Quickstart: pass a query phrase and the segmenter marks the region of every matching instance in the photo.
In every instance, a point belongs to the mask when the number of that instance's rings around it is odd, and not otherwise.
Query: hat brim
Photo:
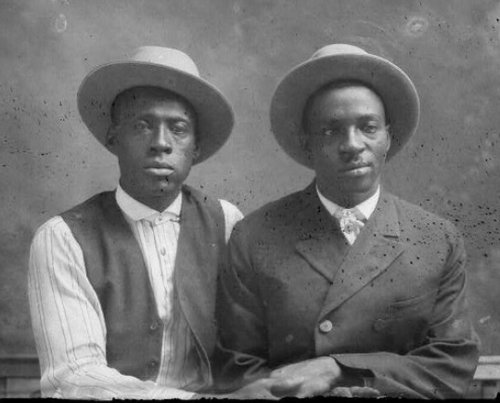
[[[197,137],[200,154],[193,163],[197,164],[205,160],[219,150],[227,140],[233,128],[234,118],[232,107],[219,90],[209,83],[202,79],[176,69],[153,63],[128,61],[107,64],[99,67],[89,73],[83,81],[78,91],[77,98],[79,112],[83,121],[98,141],[105,145],[107,132],[111,123],[110,116],[111,105],[118,94],[130,88],[140,86],[150,86],[164,88],[180,95],[190,102],[197,114]]]
[[[337,81],[354,81],[363,83],[376,92],[383,101],[386,114],[390,122],[391,146],[386,157],[389,159],[397,153],[414,133],[418,125],[420,106],[418,94],[414,85],[409,77],[398,67],[387,60],[377,56],[368,54],[342,54],[322,57],[304,62],[290,71],[277,86],[271,104],[270,114],[272,131],[276,139],[285,152],[297,162],[312,169],[312,161],[301,144],[300,138],[304,135],[302,124],[303,111],[309,97],[319,89],[328,84]]]

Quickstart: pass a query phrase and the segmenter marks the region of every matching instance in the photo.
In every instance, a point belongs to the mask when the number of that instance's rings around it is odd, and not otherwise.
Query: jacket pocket
[[[431,289],[425,292],[418,295],[410,297],[411,298],[398,299],[393,302],[389,305],[389,310],[397,311],[400,310],[424,303],[425,302],[431,302],[433,305],[437,294],[438,289]]]
[[[438,289],[432,289],[421,294],[408,298],[396,300],[388,305],[384,313],[373,322],[373,329],[377,331],[384,331],[390,328],[399,327],[413,327],[416,323],[420,326],[428,322],[432,314]]]

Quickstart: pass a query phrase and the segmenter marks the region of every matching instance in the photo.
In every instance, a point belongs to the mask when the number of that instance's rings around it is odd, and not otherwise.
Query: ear
[[[105,146],[109,151],[116,155],[116,148],[118,141],[118,135],[117,130],[115,125],[111,125],[108,129],[107,134],[106,132]]]
[[[392,137],[390,130],[390,126],[387,126],[386,131],[387,140],[386,151],[386,156],[389,150],[391,145]]]

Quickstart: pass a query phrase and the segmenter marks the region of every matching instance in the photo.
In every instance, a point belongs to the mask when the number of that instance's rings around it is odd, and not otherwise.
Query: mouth
[[[372,169],[370,164],[363,163],[361,164],[353,164],[349,166],[342,170],[342,174],[349,176],[361,176],[369,173]]]
[[[145,167],[145,169],[146,173],[153,176],[166,177],[167,177],[174,173],[174,168],[171,166],[167,164],[152,164],[150,165]]]

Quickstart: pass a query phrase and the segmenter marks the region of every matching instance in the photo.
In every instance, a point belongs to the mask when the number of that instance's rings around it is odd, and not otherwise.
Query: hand
[[[381,397],[380,392],[376,389],[368,387],[352,386],[354,387],[336,387],[330,392],[329,396],[340,397],[345,397],[374,398]]]
[[[330,357],[320,357],[281,367],[271,372],[270,379],[275,381],[270,386],[270,391],[274,396],[279,397],[291,396],[301,398],[328,394],[341,378],[341,370],[336,361]]]
[[[271,393],[270,390],[271,385],[275,382],[273,379],[267,378],[262,378],[251,383],[229,394],[219,396],[219,397],[231,399],[257,399],[278,400],[278,398]]]

